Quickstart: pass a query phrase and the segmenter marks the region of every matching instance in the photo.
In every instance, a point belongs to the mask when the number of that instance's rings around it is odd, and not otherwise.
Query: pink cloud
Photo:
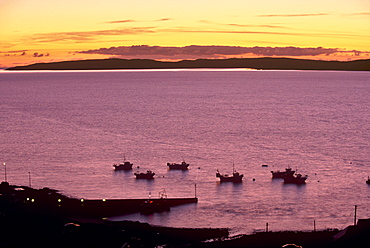
[[[174,19],[170,18],[160,18],[162,19],[158,19],[150,21],[142,21],[129,19],[119,20],[105,22],[105,23],[110,24],[127,23],[145,22],[157,22],[170,21]]]
[[[44,42],[68,42],[72,41],[77,42],[83,42],[92,41],[101,36],[112,36],[129,35],[133,35],[145,33],[153,33],[156,31],[153,31],[154,27],[136,27],[132,28],[115,29],[107,30],[88,31],[76,32],[68,32],[46,33],[37,34],[30,36],[26,37],[27,41],[31,41],[39,43]]]
[[[203,58],[215,58],[235,56],[240,56],[244,54],[252,54],[260,56],[306,56],[329,55],[338,52],[338,49],[320,47],[312,48],[286,47],[250,47],[228,46],[196,46],[196,45],[181,47],[169,47],[153,46],[141,45],[139,46],[123,46],[106,48],[84,51],[79,51],[79,53],[90,54],[100,54],[116,56],[124,58],[133,58],[180,59]]]
[[[111,24],[124,23],[128,23],[137,22],[135,20],[131,20],[127,19],[129,20],[121,20],[113,21],[105,22]]]

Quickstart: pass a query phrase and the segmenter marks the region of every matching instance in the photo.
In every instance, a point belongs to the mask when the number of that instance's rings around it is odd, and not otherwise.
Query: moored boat
[[[129,161],[125,161],[121,163],[117,165],[118,164],[113,164],[113,166],[115,169],[116,170],[132,170],[133,163],[130,163]]]
[[[288,168],[285,169],[285,171],[278,171],[280,170],[275,171],[271,171],[272,175],[272,178],[280,178],[282,179],[288,176],[293,176],[295,172],[295,171],[288,167]]]
[[[136,177],[136,179],[146,179],[150,180],[155,178],[154,177],[155,173],[149,170],[145,173],[134,173],[134,174]]]
[[[153,214],[157,212],[171,211],[170,210],[170,206],[166,199],[167,199],[167,195],[166,195],[165,191],[161,191],[163,192],[159,192],[160,198],[156,201],[151,200],[150,198],[146,201],[141,204],[140,207],[140,213],[143,214]]]
[[[302,174],[296,174],[298,175],[294,175],[286,176],[284,178],[284,183],[287,184],[305,184],[305,182],[308,177],[307,175],[305,176],[300,175]]]
[[[189,164],[184,161],[183,160],[180,164],[176,163],[167,163],[167,167],[168,166],[170,170],[187,170],[189,165]]]
[[[160,212],[170,211],[170,207],[168,203],[167,203],[165,199],[160,199],[159,201],[155,202],[151,200],[148,200],[144,202],[140,205],[140,213],[144,215],[148,215]]]
[[[370,178],[369,176],[366,182],[368,184],[370,184]]]
[[[241,174],[233,170],[233,174],[231,175],[224,174],[220,174],[218,170],[217,169],[216,177],[220,178],[220,182],[231,182],[238,183],[242,182],[243,174]]]

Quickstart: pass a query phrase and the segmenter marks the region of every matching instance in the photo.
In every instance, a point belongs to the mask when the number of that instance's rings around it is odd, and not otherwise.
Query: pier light
[[[34,202],[35,200],[36,199],[31,199],[31,202]]]
[[[61,202],[63,200],[59,199],[58,198],[58,202]]]
[[[107,199],[102,199],[103,202],[107,201],[105,200]]]
[[[84,202],[84,199],[80,199],[81,202]]]
[[[27,201],[31,200],[29,199],[31,198],[26,198]]]

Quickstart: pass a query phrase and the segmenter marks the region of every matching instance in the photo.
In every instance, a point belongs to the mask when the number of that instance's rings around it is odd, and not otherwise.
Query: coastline
[[[343,230],[333,229],[305,232],[301,231],[269,232],[261,232],[248,235],[239,235],[231,238],[227,229],[217,228],[177,228],[154,226],[144,223],[125,221],[113,222],[90,214],[86,215],[57,210],[47,205],[48,198],[56,196],[66,200],[70,198],[60,194],[55,190],[45,188],[38,190],[23,186],[9,185],[6,181],[0,184],[0,216],[1,222],[0,229],[1,237],[0,246],[5,247],[129,247],[174,247],[281,247],[285,244],[293,243],[305,248],[310,247],[366,247],[370,240],[370,219],[359,220],[357,225],[350,226]],[[25,197],[25,192],[41,194],[40,204],[31,206],[20,197]]]
[[[330,61],[316,60],[264,57],[266,58],[244,58],[222,59],[208,59],[186,60],[172,62],[168,62],[145,59],[107,59],[85,60],[68,61],[45,63],[39,63],[23,66],[18,66],[4,69],[9,71],[40,70],[95,70],[144,69],[203,69],[207,68],[240,69],[240,68],[261,70],[328,70],[351,71],[370,71],[370,59],[365,60],[341,61]]]

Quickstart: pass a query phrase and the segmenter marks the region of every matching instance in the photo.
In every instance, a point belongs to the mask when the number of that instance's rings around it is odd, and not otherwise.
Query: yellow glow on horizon
[[[31,63],[35,61],[56,61],[83,58],[102,58],[111,56],[79,54],[73,52],[103,48],[138,45],[181,47],[191,45],[214,45],[251,47],[260,46],[283,47],[287,46],[337,48],[344,50],[370,51],[370,2],[363,0],[338,0],[334,2],[316,0],[299,2],[291,0],[274,1],[270,0],[262,0],[255,2],[240,0],[190,0],[186,1],[158,0],[140,0],[136,1],[122,0],[91,1],[83,0],[76,1],[72,0],[59,1],[51,0],[5,0],[0,2],[0,23],[2,27],[0,45],[0,67]],[[19,56],[22,50],[27,52],[27,56]],[[34,57],[35,53],[49,56]]]

